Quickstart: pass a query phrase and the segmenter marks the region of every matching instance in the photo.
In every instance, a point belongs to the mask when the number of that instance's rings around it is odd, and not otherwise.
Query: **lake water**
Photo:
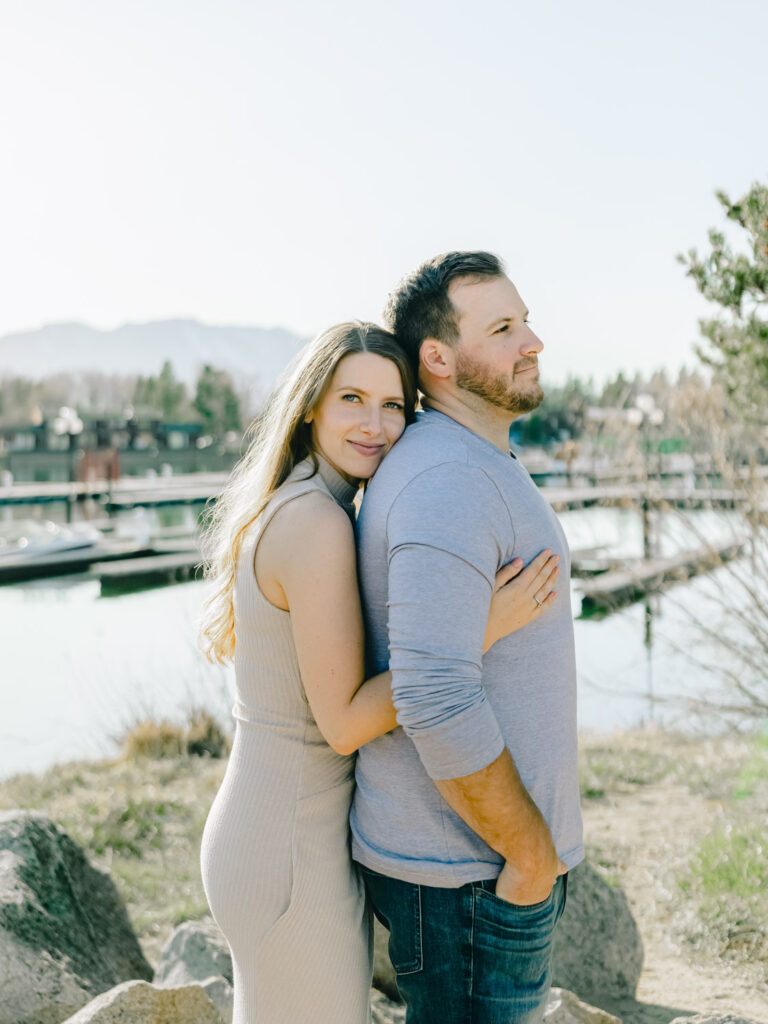
[[[209,665],[195,648],[195,623],[207,586],[196,582],[102,598],[98,582],[78,576],[0,587],[0,620],[2,632],[0,747],[0,778],[19,771],[40,771],[58,762],[113,755],[118,747],[117,738],[134,722],[149,716],[182,722],[193,707],[204,707],[228,723],[233,684],[233,670]],[[603,732],[632,727],[653,720],[678,727],[701,726],[683,704],[668,701],[673,695],[698,695],[713,684],[710,675],[691,661],[690,651],[701,649],[702,635],[690,624],[690,615],[709,616],[707,591],[717,574],[676,586],[652,601],[652,607],[639,603],[603,619],[575,620],[581,730]],[[615,555],[638,556],[643,552],[640,516],[632,510],[593,509],[563,513],[560,517],[573,550],[600,544]],[[701,535],[714,542],[732,536],[733,514],[697,512],[684,519],[669,513],[656,530],[660,555],[696,545]],[[188,509],[162,513],[164,525],[190,516]],[[579,580],[571,583],[575,616],[580,611]]]

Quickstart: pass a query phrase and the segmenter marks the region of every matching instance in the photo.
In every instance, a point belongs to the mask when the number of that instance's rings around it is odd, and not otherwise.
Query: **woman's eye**
[[[394,409],[399,411],[403,411],[404,407],[403,403],[395,401],[387,402],[384,404],[386,408]]]
[[[494,333],[503,333],[507,331],[509,326],[505,324],[496,330]]]
[[[342,394],[342,400],[354,402],[359,401],[359,396],[352,393]]]

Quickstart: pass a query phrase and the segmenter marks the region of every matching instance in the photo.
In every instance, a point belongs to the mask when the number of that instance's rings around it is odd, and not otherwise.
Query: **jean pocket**
[[[554,887],[543,901],[528,905],[521,905],[515,904],[496,895],[495,891],[485,888],[486,884],[496,885],[492,883],[480,883],[476,891],[476,897],[481,904],[485,904],[489,907],[496,907],[501,911],[519,916],[534,915],[550,908],[553,901]]]

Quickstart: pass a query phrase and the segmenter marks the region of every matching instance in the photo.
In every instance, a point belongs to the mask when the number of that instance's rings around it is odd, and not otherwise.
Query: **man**
[[[391,667],[393,694],[400,728],[359,750],[351,822],[353,850],[376,913],[390,930],[390,952],[410,1024],[503,1024],[540,1020],[548,991],[551,938],[565,902],[566,872],[583,858],[576,761],[576,682],[567,543],[556,517],[508,446],[511,421],[542,402],[537,359],[543,345],[528,325],[528,310],[496,257],[486,253],[449,253],[424,263],[391,294],[385,317],[417,367],[425,409],[381,466],[366,493],[358,523],[361,586],[366,610],[371,672]],[[547,547],[561,555],[562,584],[556,603],[524,628],[500,640],[483,657],[482,646],[495,572],[518,555],[527,563]]]

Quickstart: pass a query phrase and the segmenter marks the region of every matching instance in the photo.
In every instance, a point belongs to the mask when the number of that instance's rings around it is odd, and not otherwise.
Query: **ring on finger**
[[[536,603],[540,608],[542,606],[544,602],[539,598],[538,594],[534,594],[533,596]]]

